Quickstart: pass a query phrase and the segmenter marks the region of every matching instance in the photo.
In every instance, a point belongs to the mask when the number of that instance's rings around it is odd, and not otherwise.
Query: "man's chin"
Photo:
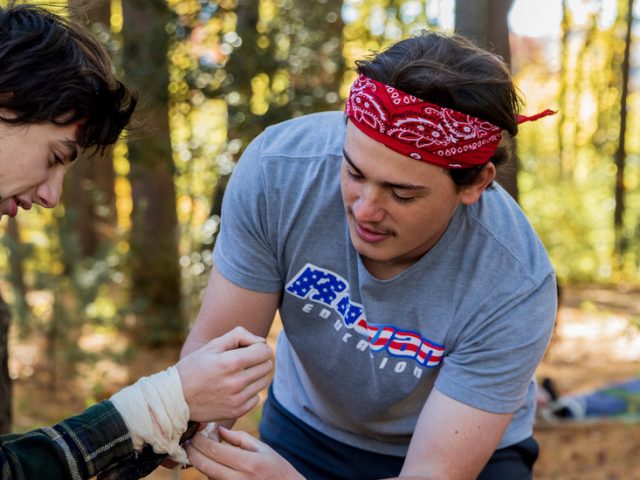
[[[383,262],[388,261],[388,255],[385,255],[383,251],[382,253],[379,245],[367,243],[358,238],[354,239],[352,236],[351,241],[353,247],[363,260],[366,260],[376,262]]]

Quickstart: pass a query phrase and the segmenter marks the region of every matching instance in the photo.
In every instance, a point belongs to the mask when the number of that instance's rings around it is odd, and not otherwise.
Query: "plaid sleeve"
[[[55,479],[88,479],[95,476],[100,472],[125,461],[137,459],[138,453],[134,451],[129,432],[122,418],[110,401],[104,401],[88,409],[80,415],[67,419],[52,427],[46,427],[23,434],[13,434],[0,437],[0,480]],[[149,473],[150,464],[145,469]],[[158,460],[153,468],[159,464]]]

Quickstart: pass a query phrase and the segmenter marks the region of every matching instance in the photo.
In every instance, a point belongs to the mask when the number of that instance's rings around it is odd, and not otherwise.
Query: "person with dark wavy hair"
[[[180,445],[181,436],[189,429],[193,435],[197,423],[236,417],[249,411],[259,402],[259,393],[268,383],[268,375],[272,368],[271,350],[262,339],[239,327],[226,333],[166,370],[142,379],[82,413],[51,427],[0,437],[0,480],[87,479],[96,476],[103,479],[136,479],[146,475],[168,456],[183,466],[187,461],[186,453]],[[0,9],[0,215],[16,216],[19,208],[29,211],[34,203],[50,209],[58,203],[65,173],[81,151],[109,148],[127,125],[136,105],[136,95],[114,76],[112,63],[104,49],[91,35],[69,21],[36,6],[11,6]]]
[[[214,250],[215,265],[200,313],[182,352],[187,354],[236,324],[266,336],[277,309],[284,326],[277,343],[275,375],[260,420],[260,441],[243,432],[218,429],[222,444],[197,434],[187,449],[191,463],[213,479],[368,479],[393,477],[431,479],[530,479],[539,448],[532,435],[535,406],[534,372],[551,337],[556,311],[556,276],[543,246],[516,202],[493,180],[506,152],[501,147],[505,137],[517,134],[519,123],[553,113],[548,110],[532,117],[519,116],[520,101],[508,69],[500,58],[457,36],[425,32],[358,63],[344,112],[325,112],[298,118],[268,128],[247,148],[232,175],[223,202],[221,228]]]
[[[77,158],[79,149],[104,149],[114,144],[129,122],[137,102],[137,95],[114,76],[112,64],[106,52],[97,40],[72,22],[36,6],[20,5],[0,10],[0,134],[3,140],[2,167],[0,190],[0,214],[16,215],[18,207],[29,209],[33,203],[51,208],[57,204],[61,190],[64,169]],[[45,165],[35,164],[42,157],[49,159]]]

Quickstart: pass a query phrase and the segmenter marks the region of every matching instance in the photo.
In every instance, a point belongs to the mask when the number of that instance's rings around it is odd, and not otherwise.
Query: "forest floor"
[[[538,373],[539,378],[552,377],[561,394],[586,392],[617,381],[640,375],[640,292],[600,288],[563,288],[556,332]],[[14,429],[19,432],[51,423],[80,411],[89,404],[110,396],[113,392],[142,375],[157,371],[173,363],[179,357],[176,349],[148,350],[137,348],[124,364],[111,360],[102,360],[90,368],[82,368],[79,375],[72,377],[60,371],[54,379],[47,369],[41,367],[43,360],[42,343],[33,340],[21,341],[12,341],[11,371],[14,378]],[[538,480],[619,480],[640,479],[640,422],[614,420],[581,422],[551,422],[539,419],[535,428],[535,435],[540,445],[541,454],[535,468],[534,478]],[[126,347],[118,344],[121,340],[93,335],[82,340],[97,351],[108,346],[111,350]],[[256,434],[260,413],[257,409],[241,419],[236,426]],[[202,475],[190,469],[181,473],[182,480],[203,479]],[[168,470],[161,469],[147,478],[154,480],[169,480]]]

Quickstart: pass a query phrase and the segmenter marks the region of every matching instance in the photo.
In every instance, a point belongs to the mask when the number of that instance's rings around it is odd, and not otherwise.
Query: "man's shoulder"
[[[341,154],[345,130],[344,113],[336,111],[334,112],[324,112],[311,114],[285,121],[268,127],[262,135],[261,152],[261,157],[272,156],[280,156],[303,157],[327,155],[337,155]]]
[[[503,188],[496,184],[494,187],[484,192],[479,202],[467,210],[475,223],[474,230],[482,232],[480,236],[484,237],[483,245],[493,245],[492,249],[495,254],[500,256],[504,259],[509,258],[518,263],[524,271],[530,273],[535,272],[543,277],[553,270],[550,260],[543,244],[529,220],[518,204]]]

